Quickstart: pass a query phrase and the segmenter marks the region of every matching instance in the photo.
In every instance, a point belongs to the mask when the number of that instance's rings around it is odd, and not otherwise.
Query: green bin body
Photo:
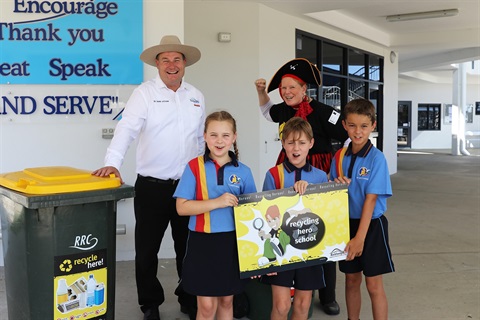
[[[45,195],[31,195],[0,187],[0,208],[6,292],[9,320],[31,320],[114,319],[115,301],[116,226],[117,200],[134,197],[134,189],[130,186],[124,185],[116,188]],[[95,278],[96,283],[89,286],[95,289],[92,301],[87,286],[90,274]]]

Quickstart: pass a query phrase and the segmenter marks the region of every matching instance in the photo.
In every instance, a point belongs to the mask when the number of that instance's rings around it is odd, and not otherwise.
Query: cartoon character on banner
[[[271,230],[267,232],[263,230],[264,224],[264,220],[258,217],[253,220],[253,227],[258,231],[258,235],[264,243],[263,256],[259,258],[258,263],[260,268],[276,261],[281,265],[284,258],[289,260],[294,256],[298,256],[303,260],[303,253],[317,245],[322,239],[325,233],[325,225],[322,219],[317,215],[312,213],[310,209],[297,205],[293,208],[288,209],[283,216],[283,222],[277,205],[273,205],[267,208],[265,215],[265,219]]]

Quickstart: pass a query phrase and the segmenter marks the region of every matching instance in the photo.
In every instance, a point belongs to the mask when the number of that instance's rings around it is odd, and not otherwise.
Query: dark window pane
[[[381,80],[380,75],[381,74],[380,69],[380,58],[374,56],[370,56],[369,61],[369,79],[375,81],[379,81]]]
[[[365,54],[361,53],[356,50],[352,49],[349,49],[349,62],[348,69],[349,75],[358,77],[365,78]]]
[[[316,40],[306,36],[297,36],[297,50],[296,57],[299,58],[304,58],[308,60],[313,64],[317,64],[317,42]]]
[[[433,108],[432,112],[431,110],[432,116],[431,114],[432,119],[431,123],[431,128],[434,130],[440,130],[440,106]]]
[[[350,80],[349,82],[348,101],[350,101],[357,98],[365,98],[365,82]]]
[[[343,49],[340,47],[324,42],[323,45],[323,70],[324,72],[340,74],[342,73]]]
[[[418,130],[440,130],[441,106],[440,104],[418,104]]]
[[[326,104],[334,107],[340,110],[341,104],[341,87],[342,82],[340,78],[328,75],[324,75],[323,78],[322,94],[322,98],[320,101]]]
[[[310,85],[312,84],[307,84],[307,93],[306,91],[307,96],[315,100],[318,100],[318,87],[316,86]]]
[[[369,92],[368,99],[376,106],[381,96],[380,86],[378,84],[370,83],[369,86]]]
[[[428,128],[428,110],[427,106],[418,105],[418,130],[427,130]]]
[[[379,112],[379,107],[382,103],[383,99],[383,93],[382,95],[383,90],[383,86],[378,84],[370,83],[369,84],[369,93],[368,98],[372,103],[375,106],[377,123],[378,123],[378,117],[381,116],[378,112]],[[378,124],[373,131],[378,132],[379,128]]]

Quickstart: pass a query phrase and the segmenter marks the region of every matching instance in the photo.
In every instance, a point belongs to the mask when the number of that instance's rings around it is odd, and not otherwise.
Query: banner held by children
[[[347,185],[333,182],[309,185],[305,193],[301,196],[290,188],[240,195],[238,206],[234,208],[238,251],[240,267],[240,277],[244,278],[335,261],[344,260],[346,256],[344,250],[349,240],[349,218]]]

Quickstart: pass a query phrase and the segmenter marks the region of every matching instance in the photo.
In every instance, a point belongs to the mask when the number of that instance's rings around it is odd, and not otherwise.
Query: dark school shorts
[[[364,276],[371,277],[396,271],[395,270],[389,245],[388,228],[388,220],[384,215],[371,221],[364,244],[362,255],[350,261],[339,261],[339,270],[344,273],[352,273],[363,272]],[[350,219],[350,238],[353,238],[358,230],[360,219]]]
[[[240,279],[239,272],[239,266],[237,250],[236,235],[235,231],[218,233],[205,233],[189,231],[186,254],[184,259],[181,279],[184,290],[188,293],[198,296],[227,296],[237,294],[242,292],[247,280]]]
[[[315,265],[313,266],[305,267],[297,269],[282,271],[273,276],[263,275],[260,280],[263,283],[285,287],[293,287],[300,290],[312,290],[321,289],[325,287],[325,282],[323,270],[323,265]]]

